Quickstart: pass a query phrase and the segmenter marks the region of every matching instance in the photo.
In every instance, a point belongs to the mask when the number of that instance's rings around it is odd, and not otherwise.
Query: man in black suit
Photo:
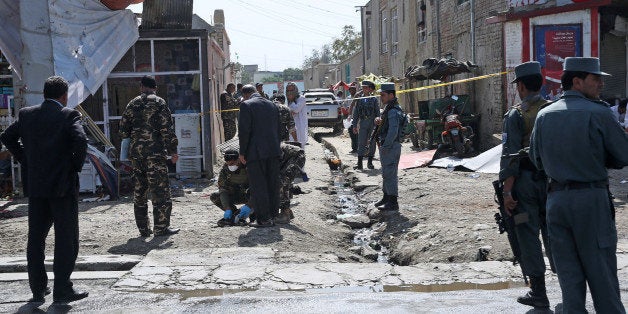
[[[48,280],[44,265],[45,253],[45,241],[50,228],[54,223],[55,237],[54,264],[54,289],[53,300],[61,304],[82,299],[88,296],[88,292],[78,292],[73,287],[70,276],[74,268],[79,248],[78,201],[79,175],[85,160],[87,143],[79,112],[65,107],[68,97],[68,82],[58,75],[46,79],[44,86],[44,102],[40,105],[27,107],[20,110],[18,120],[9,126],[5,132],[0,135],[0,139],[14,156],[26,169],[24,184],[24,191],[29,198],[28,223],[29,227],[28,234],[27,254],[29,282],[33,297],[30,301],[34,303],[45,303],[44,295],[51,293],[47,285]]]
[[[273,219],[278,215],[279,199],[279,160],[281,155],[280,140],[279,136],[280,132],[279,113],[277,106],[270,101],[264,98],[258,93],[253,85],[245,85],[242,90],[245,101],[241,102],[238,120],[240,161],[247,166],[248,171],[252,205],[255,211],[257,222],[251,226],[258,227],[266,227],[273,226]]]

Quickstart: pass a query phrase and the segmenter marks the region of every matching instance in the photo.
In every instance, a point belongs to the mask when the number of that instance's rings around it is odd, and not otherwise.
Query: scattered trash
[[[80,201],[84,203],[95,202],[107,201],[111,199],[110,195],[106,195],[102,196],[94,197],[90,198],[86,198]]]
[[[449,163],[446,168],[449,173],[450,171],[450,173],[454,171],[454,165],[451,163]]]
[[[342,161],[329,150],[327,148],[324,152],[324,157],[327,163],[330,168],[330,170],[334,171],[339,170]]]
[[[470,174],[469,177],[472,178],[476,179],[480,177],[480,174],[478,173],[472,173],[474,174]]]
[[[344,178],[342,174],[338,174],[334,176],[334,186],[337,188],[342,188],[344,185]]]
[[[628,180],[626,179],[624,179],[620,181],[620,184],[623,184],[628,183]]]

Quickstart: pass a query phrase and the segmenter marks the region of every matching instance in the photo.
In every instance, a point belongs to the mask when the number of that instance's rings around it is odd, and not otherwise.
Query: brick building
[[[501,26],[484,22],[493,13],[507,9],[507,1],[473,0],[422,0],[412,1],[390,0],[371,0],[362,8],[364,47],[365,72],[379,75],[403,78],[408,67],[421,64],[425,59],[451,57],[461,61],[470,61],[479,66],[471,73],[452,76],[446,80],[457,80],[480,75],[498,72],[503,69],[503,40]],[[501,132],[502,106],[504,102],[504,83],[498,78],[484,80],[404,94],[399,100],[408,112],[418,113],[420,103],[453,95],[470,95],[470,111],[479,114],[479,134],[481,146],[487,148],[493,145],[493,134]],[[429,80],[416,83],[404,82],[403,87],[408,88],[432,85],[436,81]]]
[[[392,0],[370,0],[361,9],[364,40],[362,54],[365,73],[403,78],[408,66],[419,65],[427,58],[454,58],[460,61],[470,61],[479,66],[471,73],[449,76],[446,81],[456,80],[513,69],[519,63],[531,60],[538,60],[543,64],[547,84],[545,92],[548,98],[557,96],[562,62],[566,56],[595,56],[600,57],[603,70],[613,74],[613,78],[607,80],[603,95],[608,98],[624,98],[628,87],[626,71],[628,61],[626,52],[628,4],[625,0],[419,0],[412,1]],[[510,73],[504,76],[403,94],[399,100],[408,112],[419,113],[421,104],[453,95],[469,95],[472,113],[479,115],[479,129],[478,136],[481,148],[486,149],[500,142],[493,135],[501,133],[503,115],[509,106],[518,101],[517,93],[509,83],[514,74]],[[429,80],[416,83],[403,82],[403,87],[408,88],[432,85],[434,81]]]

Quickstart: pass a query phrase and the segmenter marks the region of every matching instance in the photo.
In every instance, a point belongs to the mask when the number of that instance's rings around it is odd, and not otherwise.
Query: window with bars
[[[370,59],[371,55],[371,28],[372,22],[371,24],[371,19],[370,17],[366,19],[366,31],[365,29],[366,35],[365,33],[366,39],[366,58],[369,59]]]
[[[385,10],[382,10],[380,13],[381,18],[380,33],[380,44],[381,42],[380,51],[382,53],[386,53],[388,52],[387,29],[388,18],[387,14]]]
[[[392,53],[395,54],[398,52],[398,12],[397,8],[393,8],[391,11],[391,29]]]
[[[426,41],[427,40],[426,17],[426,6],[425,1],[421,0],[419,0],[417,4],[417,23],[418,43],[422,43]]]

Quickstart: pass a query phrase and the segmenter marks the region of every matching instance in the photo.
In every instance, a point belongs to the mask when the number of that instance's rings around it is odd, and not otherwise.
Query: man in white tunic
[[[297,139],[301,144],[301,146],[304,150],[308,140],[308,125],[306,104],[306,100],[304,96],[299,94],[298,88],[294,82],[289,82],[286,86],[286,94],[288,105],[293,115],[297,135]],[[303,168],[301,169],[303,181],[309,181],[309,178]],[[291,137],[292,141],[295,141],[295,139]]]
[[[301,145],[304,150],[308,139],[308,125],[306,105],[306,101],[305,97],[299,94],[298,88],[294,82],[289,82],[286,87],[286,96],[288,101],[288,105],[293,115],[298,140],[301,144]]]

